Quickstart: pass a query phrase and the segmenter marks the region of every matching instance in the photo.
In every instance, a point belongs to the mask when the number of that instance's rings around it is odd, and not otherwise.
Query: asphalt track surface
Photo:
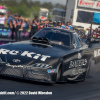
[[[54,85],[43,83],[28,81],[17,79],[5,77],[0,76],[0,91],[34,91],[32,92],[37,91],[41,91],[45,92],[47,91],[52,92],[52,95],[31,95],[33,96],[29,95],[16,95],[12,96],[4,95],[0,95],[0,100],[100,100],[100,64],[98,64],[98,65],[94,67],[94,65],[92,65],[89,75],[86,81],[83,82],[65,83],[54,84]]]

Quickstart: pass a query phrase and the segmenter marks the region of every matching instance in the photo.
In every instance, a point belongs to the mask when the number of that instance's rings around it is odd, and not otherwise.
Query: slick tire
[[[56,81],[57,83],[61,81],[62,69],[62,67],[60,63],[58,67],[58,68]]]
[[[90,67],[91,63],[90,63],[86,71],[84,79],[81,81],[84,82],[85,81],[90,71]]]

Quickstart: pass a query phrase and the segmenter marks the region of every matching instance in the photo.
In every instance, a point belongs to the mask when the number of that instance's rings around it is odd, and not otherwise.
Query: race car
[[[86,78],[89,72],[89,70],[91,67],[91,63],[94,59],[95,63],[95,65],[99,63],[100,63],[100,45],[99,43],[95,44],[91,43],[87,44],[81,41],[81,40],[76,32],[70,30],[58,28],[45,28],[39,31],[33,36],[31,38],[29,41],[19,42],[1,45],[0,48],[0,75],[3,75],[17,78],[21,78],[23,79],[36,81],[50,83],[62,82],[75,81],[84,81]]]

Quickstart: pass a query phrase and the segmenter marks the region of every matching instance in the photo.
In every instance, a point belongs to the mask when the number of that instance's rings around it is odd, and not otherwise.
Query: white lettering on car
[[[94,57],[99,57],[100,55],[100,49],[96,50],[98,51],[94,51]]]
[[[12,51],[5,49],[0,49],[0,54],[7,54],[7,53],[11,55],[18,55],[19,54],[24,57],[25,56],[30,57],[28,58],[39,59],[39,57],[41,61],[46,61],[46,59],[52,57],[50,56],[44,55],[33,53],[35,52],[24,51],[24,52],[20,54],[20,51],[18,51],[12,50]]]
[[[6,54],[11,50],[4,49],[0,49],[0,54]]]
[[[23,66],[21,65],[11,65],[8,63],[5,65],[11,67],[16,68],[14,67],[19,67],[23,68]]]
[[[20,55],[22,56],[26,56],[32,58],[32,54],[37,54],[33,52],[29,53],[29,51],[25,51]]]
[[[41,54],[37,54],[32,58],[37,59],[41,56]]]
[[[75,60],[70,62],[69,68],[73,68],[85,66],[87,63],[87,59],[83,59],[79,60]]]
[[[78,53],[78,59],[81,59],[82,57],[81,53]]]
[[[14,55],[16,55],[20,52],[18,51],[12,50],[14,51],[10,51],[9,54]]]
[[[81,68],[79,69],[74,69],[72,72],[72,76],[75,75],[81,74],[85,72],[86,72],[86,68]]]
[[[42,55],[41,61],[45,61],[47,58],[50,58],[50,56],[48,56]]]

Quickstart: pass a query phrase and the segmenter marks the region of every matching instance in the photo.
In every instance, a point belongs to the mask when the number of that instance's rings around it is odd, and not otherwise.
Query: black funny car
[[[44,28],[38,32],[28,41],[18,42],[9,44],[1,45],[0,48],[0,75],[10,76],[11,77],[20,78],[28,80],[32,80],[37,81],[51,83],[59,82],[76,81],[84,81],[86,78],[90,68],[91,68],[91,63],[94,59],[95,63],[95,65],[99,63],[100,63],[100,44],[98,43],[92,43],[90,42],[87,44],[81,41],[76,32],[70,30],[54,28]]]

